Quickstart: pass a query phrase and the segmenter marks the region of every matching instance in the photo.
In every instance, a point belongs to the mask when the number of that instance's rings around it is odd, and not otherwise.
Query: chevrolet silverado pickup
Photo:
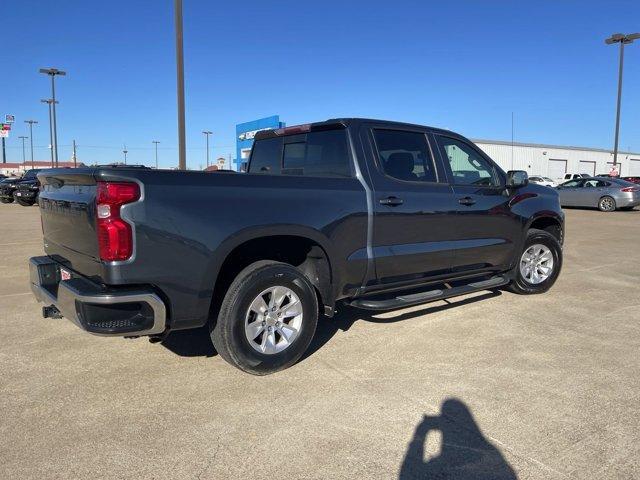
[[[479,291],[506,288],[523,295],[546,292],[559,277],[565,221],[556,190],[529,183],[526,171],[503,172],[482,150],[461,135],[445,130],[404,123],[362,119],[335,119],[257,133],[246,173],[179,171],[98,167],[40,171],[40,202],[45,256],[30,258],[30,282],[45,317],[65,317],[92,334],[129,337],[148,336],[159,342],[173,331],[207,326],[216,351],[231,365],[260,376],[294,365],[310,345],[319,317],[333,315],[340,303],[368,310],[390,310]]]

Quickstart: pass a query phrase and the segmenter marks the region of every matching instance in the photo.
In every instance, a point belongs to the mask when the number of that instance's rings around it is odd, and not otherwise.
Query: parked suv
[[[24,179],[16,184],[13,196],[16,202],[22,206],[31,206],[37,203],[40,186],[40,182],[35,175]]]
[[[488,289],[507,288],[522,295],[546,292],[561,272],[564,219],[556,190],[528,183],[526,171],[503,172],[487,155],[466,138],[450,131],[410,124],[364,119],[338,119],[257,133],[246,174],[167,171],[101,167],[42,171],[38,176],[41,182],[40,205],[46,255],[30,259],[32,289],[37,299],[44,303],[44,317],[65,316],[82,328],[95,334],[117,336],[149,336],[159,341],[172,331],[207,326],[216,351],[229,363],[249,373],[263,375],[291,366],[302,356],[313,338],[319,316],[332,316],[342,303],[367,310],[390,310]]]

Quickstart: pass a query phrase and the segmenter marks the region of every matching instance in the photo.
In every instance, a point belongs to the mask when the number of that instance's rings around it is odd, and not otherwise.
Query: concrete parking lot
[[[38,209],[0,204],[0,478],[201,478],[545,478],[640,478],[640,211],[605,214],[587,210],[568,210],[564,269],[555,287],[547,295],[519,296],[506,292],[490,292],[378,315],[342,308],[336,318],[322,322],[310,354],[293,368],[269,377],[251,377],[225,364],[203,338],[193,333],[176,333],[163,344],[151,344],[145,339],[100,338],[86,334],[66,320],[43,320],[28,287],[27,258],[43,253]]]

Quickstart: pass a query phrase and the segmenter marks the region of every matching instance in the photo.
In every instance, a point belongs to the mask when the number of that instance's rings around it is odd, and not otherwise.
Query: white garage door
[[[548,166],[548,172],[547,176],[554,180],[562,179],[566,172],[567,160],[549,159]]]
[[[586,173],[590,175],[595,176],[596,174],[596,162],[594,161],[580,161],[579,164],[579,172],[577,173]]]
[[[640,176],[640,159],[630,159],[629,174],[629,176]]]

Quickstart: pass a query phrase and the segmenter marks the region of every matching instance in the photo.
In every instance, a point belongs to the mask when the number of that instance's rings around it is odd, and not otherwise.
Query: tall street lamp
[[[619,68],[618,83],[617,104],[616,121],[615,130],[614,151],[613,168],[616,168],[618,151],[619,129],[621,105],[622,82],[623,76],[624,46],[631,43],[635,40],[640,38],[640,33],[628,34],[615,33],[604,41],[608,45],[616,43],[620,43],[619,58]]]
[[[33,124],[38,124],[38,121],[32,120],[25,120],[25,123],[29,124],[30,134],[30,156],[31,158],[32,170],[34,167],[33,144],[33,134],[32,127],[33,129]]]
[[[23,163],[24,165],[26,160],[25,157],[25,139],[30,138],[26,136],[19,136],[18,138],[22,140],[22,153]]]
[[[174,0],[174,6],[176,45],[176,62],[177,84],[178,123],[179,151],[179,164],[178,168],[181,170],[186,170],[186,155],[185,132],[185,110],[184,87],[184,68],[183,45],[183,27],[182,0]]]
[[[53,169],[57,166],[57,162],[55,161],[54,152],[54,140],[53,127],[52,110],[52,106],[54,103],[53,99],[41,99],[41,103],[45,103],[48,104],[50,133],[50,145],[51,165]]]
[[[160,141],[155,141],[155,140],[151,142],[155,144],[155,159],[156,171],[158,168],[158,143],[159,145]]]
[[[124,145],[124,150],[123,148],[122,152],[124,155],[124,163],[126,166],[127,162],[127,155],[128,151],[126,147],[126,145]]]
[[[209,157],[209,135],[213,134],[212,133],[211,131],[204,131],[202,132],[206,137],[206,164],[207,168],[208,168],[210,164]]]
[[[66,72],[60,70],[55,68],[42,68],[38,71],[43,74],[49,75],[51,77],[52,95],[51,97],[52,103],[53,135],[53,142],[52,149],[54,152],[55,166],[59,165],[58,164],[58,154],[57,133],[56,114],[55,85],[55,75],[65,76]]]

